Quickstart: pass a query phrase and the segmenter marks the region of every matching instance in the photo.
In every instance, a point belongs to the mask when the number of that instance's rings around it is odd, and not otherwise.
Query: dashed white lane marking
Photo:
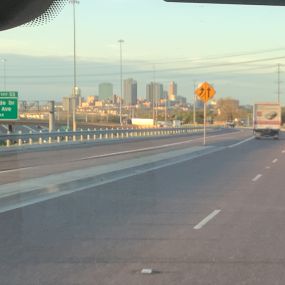
[[[264,167],[267,169],[268,169],[272,168],[269,166]]]
[[[144,274],[153,274],[153,270],[150,268],[145,268],[141,270],[141,273]]]
[[[258,174],[259,175],[255,175],[257,176],[251,180],[254,182],[255,182],[261,178],[262,176],[262,174]]]
[[[221,210],[215,210],[199,223],[193,228],[196,230],[198,230],[205,226],[206,224],[221,212]]]
[[[277,157],[276,159],[273,160],[272,163],[277,163],[278,161]]]
[[[285,150],[283,150],[282,153],[285,154]]]
[[[228,146],[228,148],[233,148],[242,144],[249,141],[254,139],[254,137],[249,137],[251,138],[248,138],[239,142],[232,145]]]

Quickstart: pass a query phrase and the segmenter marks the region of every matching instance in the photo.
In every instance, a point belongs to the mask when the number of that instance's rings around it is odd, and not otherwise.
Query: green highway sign
[[[18,118],[18,92],[12,91],[0,91],[0,121],[5,120],[17,120]]]

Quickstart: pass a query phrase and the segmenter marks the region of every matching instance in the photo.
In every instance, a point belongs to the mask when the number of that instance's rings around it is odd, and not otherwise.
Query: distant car
[[[62,132],[63,131],[67,131],[65,132],[70,131],[72,130],[70,128],[66,126],[63,126],[58,129],[61,131]]]
[[[233,122],[226,122],[226,127],[233,128],[235,127],[235,123]]]

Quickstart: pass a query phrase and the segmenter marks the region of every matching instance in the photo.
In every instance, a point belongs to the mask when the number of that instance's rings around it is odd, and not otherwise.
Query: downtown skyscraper
[[[131,106],[136,105],[137,103],[137,81],[131,78],[124,80],[124,105]]]
[[[177,84],[173,81],[171,81],[169,86],[168,99],[171,101],[176,101],[177,97]]]
[[[158,100],[163,98],[163,85],[159,83],[155,82],[150,82],[150,83],[146,85],[146,97],[147,101],[151,102],[153,104],[157,104]]]

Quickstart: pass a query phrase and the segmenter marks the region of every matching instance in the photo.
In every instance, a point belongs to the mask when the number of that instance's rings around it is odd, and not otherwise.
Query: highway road
[[[13,163],[8,162],[8,156],[1,156],[2,175],[0,189],[17,182],[21,177],[25,181],[55,176],[55,172],[62,176],[66,175],[57,164],[70,165],[66,170],[87,172],[92,168],[104,165],[110,168],[117,163],[125,164],[131,161],[179,153],[188,153],[182,160],[150,168],[132,175],[101,183],[96,186],[85,185],[85,189],[31,204],[0,213],[0,284],[7,285],[53,284],[66,285],[145,284],[150,285],[185,284],[226,284],[285,284],[285,189],[284,185],[285,151],[285,135],[278,141],[268,140],[252,140],[250,131],[226,131],[209,137],[208,146],[201,149],[201,137],[196,136],[147,140],[124,144],[117,144],[14,154]],[[53,171],[42,170],[43,164],[40,160],[40,155]],[[125,151],[151,147],[158,148],[129,152]],[[195,150],[200,153],[196,156],[190,156],[190,149]],[[29,170],[14,170],[23,166],[33,168]],[[31,172],[36,172],[34,166],[40,169],[34,177]],[[6,167],[12,167],[11,172],[4,172]],[[109,156],[97,157],[107,151]],[[72,164],[68,155],[73,153]],[[16,177],[6,180],[13,173]],[[57,157],[56,164],[50,164]]]
[[[131,139],[122,141],[109,141],[108,143],[102,142],[90,144],[80,144],[76,145],[70,144],[55,145],[51,148],[42,146],[41,148],[22,150],[10,152],[4,152],[0,153],[0,185],[6,183],[25,180],[31,178],[39,177],[79,169],[83,169],[95,166],[113,163],[116,161],[128,160],[132,158],[138,158],[179,149],[186,149],[195,146],[201,146],[203,139],[201,134],[189,134],[187,135],[173,136]],[[237,130],[227,129],[220,131],[216,131],[208,134],[207,143],[214,147],[231,145],[236,143],[251,136],[252,132],[248,130]]]

